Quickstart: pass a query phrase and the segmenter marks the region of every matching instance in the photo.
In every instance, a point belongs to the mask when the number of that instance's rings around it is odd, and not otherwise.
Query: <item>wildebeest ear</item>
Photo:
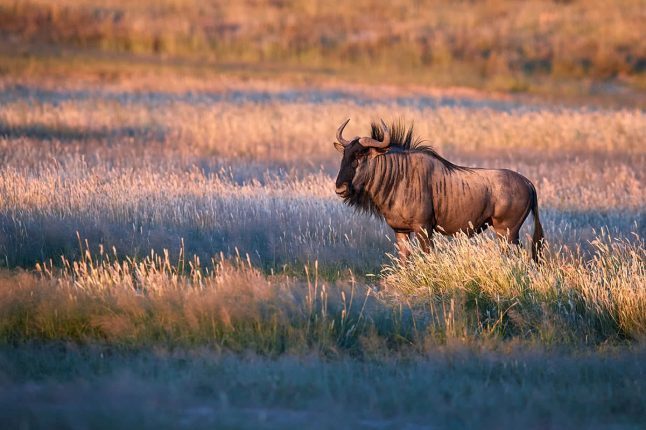
[[[344,151],[344,147],[341,143],[337,142],[333,142],[334,145],[338,152],[343,153]]]

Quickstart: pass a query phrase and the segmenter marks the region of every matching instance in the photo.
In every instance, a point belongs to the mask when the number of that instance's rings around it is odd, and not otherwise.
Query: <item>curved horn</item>
[[[381,149],[387,148],[390,144],[391,139],[391,135],[390,131],[382,118],[381,121],[382,129],[384,136],[381,142],[377,140],[371,138],[365,137],[360,139],[360,144],[365,147],[370,147],[374,148]]]
[[[349,117],[346,121],[341,124],[337,131],[336,136],[338,143],[342,144],[344,147],[349,145],[352,141],[345,140],[342,135],[344,129],[350,120],[350,118]]]

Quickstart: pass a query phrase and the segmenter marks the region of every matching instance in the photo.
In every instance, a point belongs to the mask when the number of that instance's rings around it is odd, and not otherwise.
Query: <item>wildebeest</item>
[[[528,179],[516,172],[504,169],[487,169],[458,166],[443,158],[434,150],[417,139],[413,140],[413,127],[406,128],[404,123],[392,124],[392,131],[381,120],[381,126],[371,123],[371,137],[356,137],[347,141],[342,135],[349,118],[337,129],[335,146],[343,155],[336,183],[336,192],[348,205],[378,216],[382,216],[395,233],[398,251],[402,260],[406,259],[410,252],[408,242],[411,233],[415,233],[423,249],[427,250],[432,244],[432,234],[437,231],[449,235],[462,231],[470,235],[482,232],[490,225],[496,233],[513,244],[519,244],[519,230],[531,210],[534,218],[534,231],[532,241],[532,259],[538,261],[544,235],[539,218],[537,194],[534,186]]]

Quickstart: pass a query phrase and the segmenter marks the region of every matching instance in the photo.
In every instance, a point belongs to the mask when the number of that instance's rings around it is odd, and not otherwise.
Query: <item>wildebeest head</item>
[[[382,119],[381,123],[383,134],[383,140],[381,141],[368,137],[355,137],[351,140],[344,139],[342,135],[344,129],[350,120],[349,118],[338,128],[336,136],[338,140],[334,144],[337,150],[343,154],[340,169],[336,181],[336,194],[346,199],[352,196],[360,184],[356,182],[357,170],[365,166],[366,161],[373,157],[387,152],[390,144],[390,131]]]

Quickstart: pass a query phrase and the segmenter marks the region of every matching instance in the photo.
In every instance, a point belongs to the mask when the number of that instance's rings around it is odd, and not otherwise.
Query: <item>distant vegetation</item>
[[[638,88],[646,88],[646,39],[643,24],[646,20],[646,3],[642,0],[602,1],[452,1],[430,0],[385,2],[368,0],[332,4],[324,0],[228,1],[169,0],[136,2],[124,0],[63,0],[59,1],[33,0],[18,1],[2,0],[0,4],[0,31],[3,51],[19,55],[16,61],[73,50],[87,50],[175,60],[193,60],[203,64],[231,63],[300,66],[351,76],[364,81],[421,82],[445,85],[463,85],[515,91],[539,89],[547,81],[582,81],[588,86],[597,81],[613,80]]]

